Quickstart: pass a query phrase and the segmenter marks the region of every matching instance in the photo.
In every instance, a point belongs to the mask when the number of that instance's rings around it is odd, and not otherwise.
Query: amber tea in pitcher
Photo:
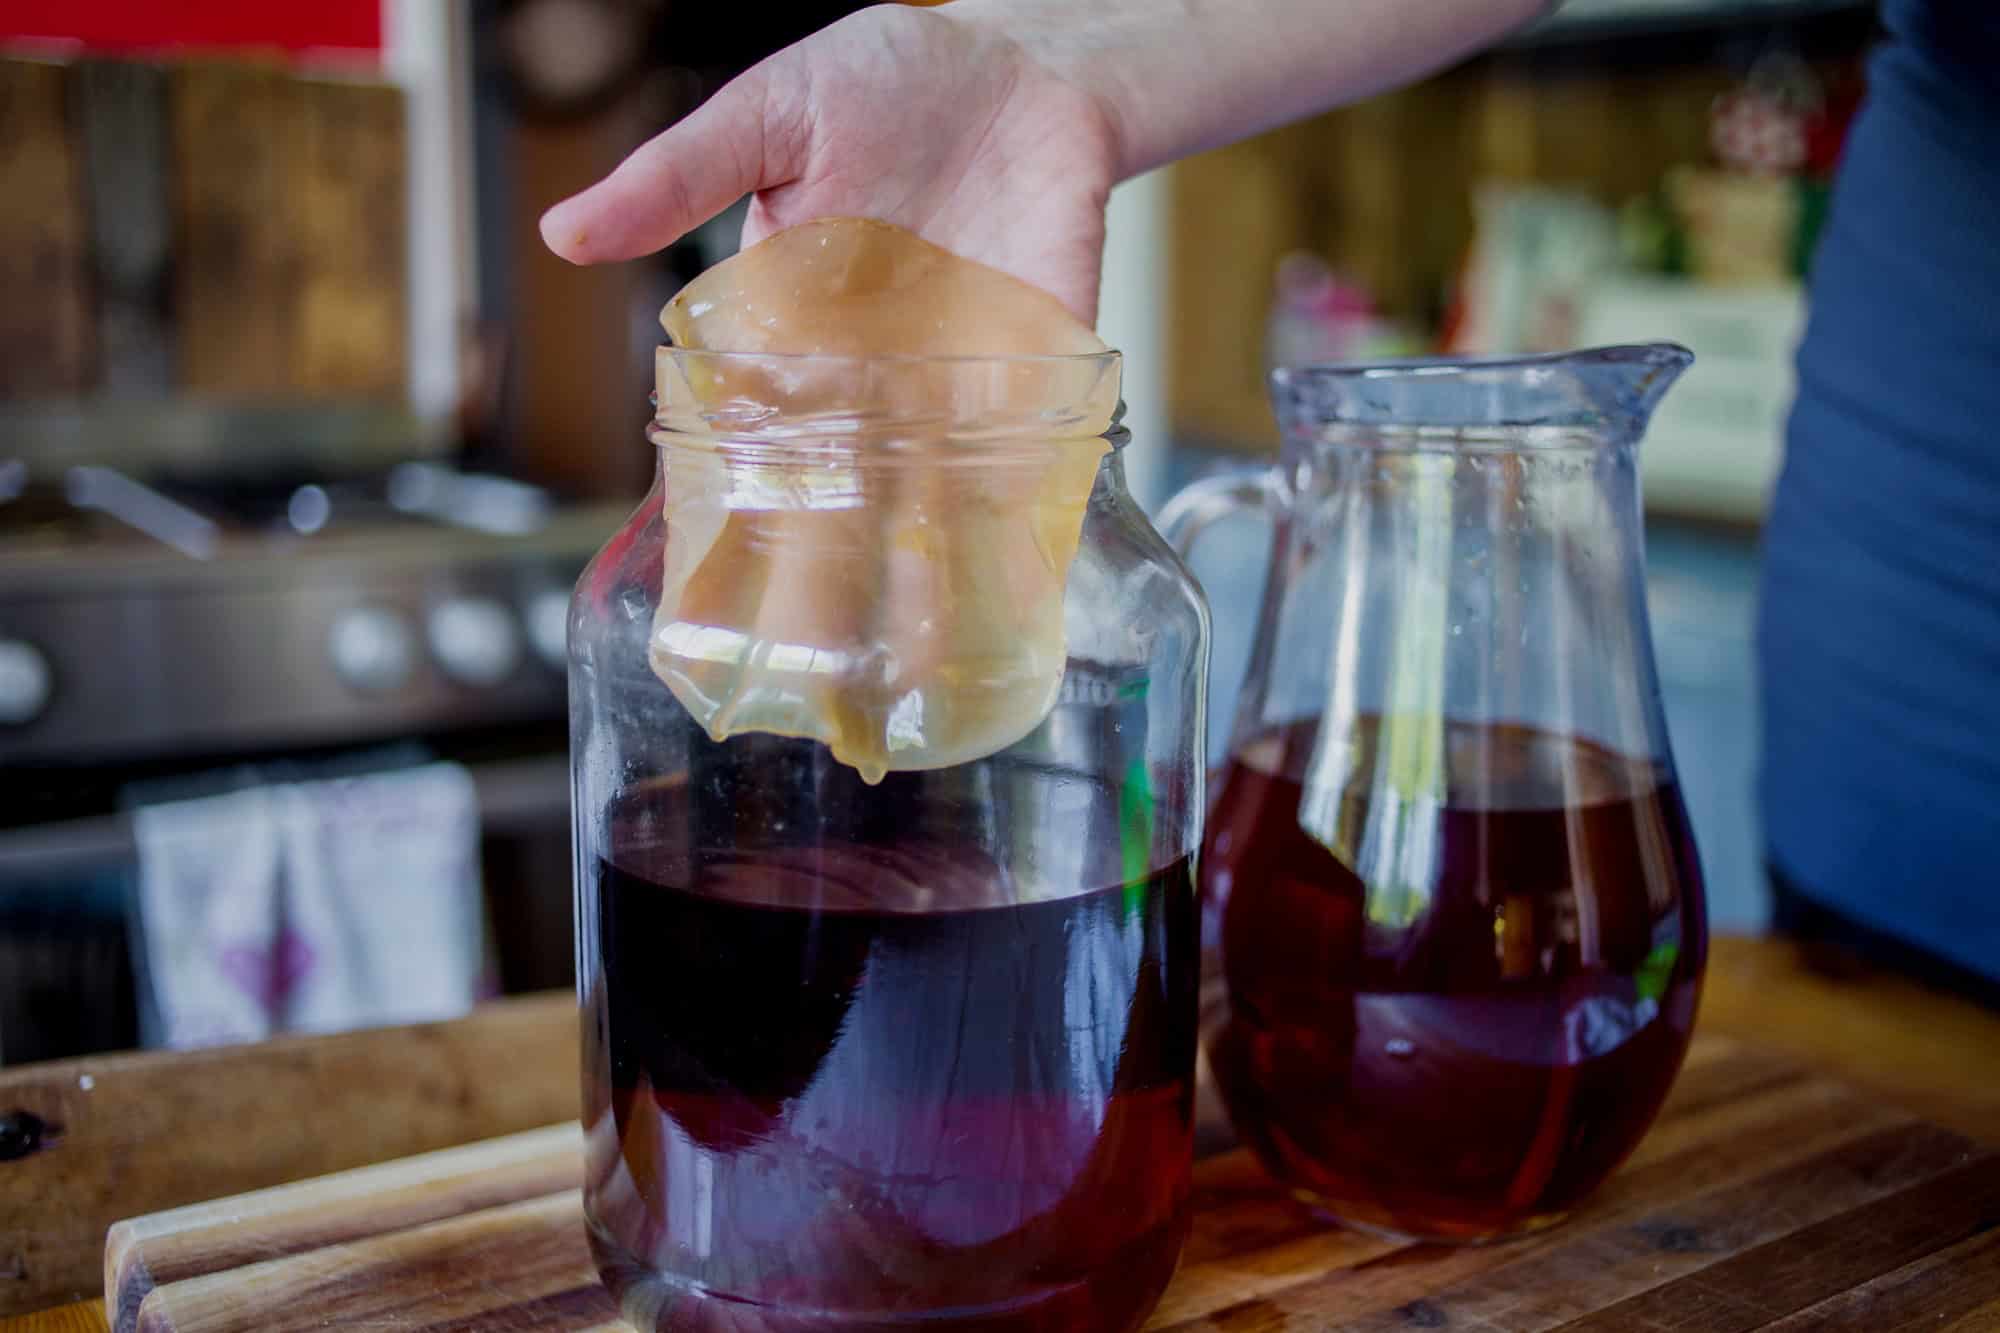
[[[1688,358],[1679,348],[1615,348],[1564,358],[1279,371],[1273,379],[1287,439],[1287,467],[1253,480],[1217,479],[1183,494],[1166,519],[1186,542],[1224,511],[1251,504],[1272,515],[1277,535],[1259,638],[1201,859],[1204,937],[1215,973],[1203,1036],[1215,1081],[1239,1133],[1300,1196],[1345,1222],[1401,1236],[1464,1241],[1491,1239],[1557,1222],[1624,1160],[1656,1115],[1687,1049],[1706,947],[1701,875],[1666,741],[1645,616],[1635,446],[1647,411]]]
[[[1467,724],[1447,747],[1491,762],[1500,773],[1448,772],[1444,799],[1411,834],[1435,847],[1423,929],[1403,932],[1369,922],[1370,885],[1332,850],[1303,833],[1295,816],[1304,788],[1285,772],[1312,750],[1312,724],[1278,730],[1246,745],[1231,762],[1210,820],[1204,869],[1223,958],[1231,961],[1229,1016],[1209,1033],[1211,1065],[1242,1131],[1312,1197],[1345,1219],[1408,1235],[1475,1238],[1513,1231],[1562,1216],[1627,1154],[1655,1115],[1679,1065],[1693,1020],[1696,982],[1670,942],[1698,933],[1699,876],[1677,788],[1651,766],[1573,739],[1503,724]],[[1372,817],[1372,785],[1363,777],[1342,794],[1337,822],[1352,848]],[[1380,722],[1362,718],[1364,737]]]

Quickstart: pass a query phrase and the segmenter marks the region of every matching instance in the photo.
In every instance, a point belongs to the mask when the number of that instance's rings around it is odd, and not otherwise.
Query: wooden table
[[[134,1054],[0,1071],[0,1113],[24,1108],[62,1131],[53,1144],[19,1161],[0,1161],[0,1333],[104,1329],[99,1293],[104,1227],[118,1218],[558,1121],[576,1113],[577,1026],[571,997],[554,995],[498,1003],[456,1022],[185,1054]],[[1822,1071],[1968,1137],[2000,1146],[2000,1016],[1897,978],[1826,966],[1789,943],[1724,937],[1714,943],[1700,1026]]]

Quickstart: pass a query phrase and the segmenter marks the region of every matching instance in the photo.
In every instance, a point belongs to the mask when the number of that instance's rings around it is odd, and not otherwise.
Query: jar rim
[[[904,354],[857,355],[832,353],[744,352],[681,347],[662,343],[657,354],[688,364],[743,368],[766,364],[803,367],[905,367],[940,366],[958,367],[1071,366],[1110,366],[1122,362],[1122,351],[1109,348],[1101,352],[985,355],[981,354],[946,355]]]

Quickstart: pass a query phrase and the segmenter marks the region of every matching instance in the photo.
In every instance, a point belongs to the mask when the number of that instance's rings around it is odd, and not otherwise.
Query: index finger
[[[572,263],[587,264],[630,259],[660,250],[749,194],[787,183],[799,172],[800,144],[784,127],[792,120],[773,105],[775,82],[766,62],[732,81],[688,116],[641,146],[600,182],[549,209],[540,220],[542,238],[553,252]]]

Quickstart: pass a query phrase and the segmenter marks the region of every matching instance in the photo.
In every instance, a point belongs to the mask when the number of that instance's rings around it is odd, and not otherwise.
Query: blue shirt
[[[2000,979],[2000,4],[1992,0],[1885,0],[1883,17],[1892,37],[1872,58],[1868,95],[1849,139],[1811,281],[1809,325],[1798,356],[1800,389],[1788,430],[1787,457],[1767,530],[1759,633],[1765,737],[1760,800],[1773,865],[1820,904],[1991,977]]]

